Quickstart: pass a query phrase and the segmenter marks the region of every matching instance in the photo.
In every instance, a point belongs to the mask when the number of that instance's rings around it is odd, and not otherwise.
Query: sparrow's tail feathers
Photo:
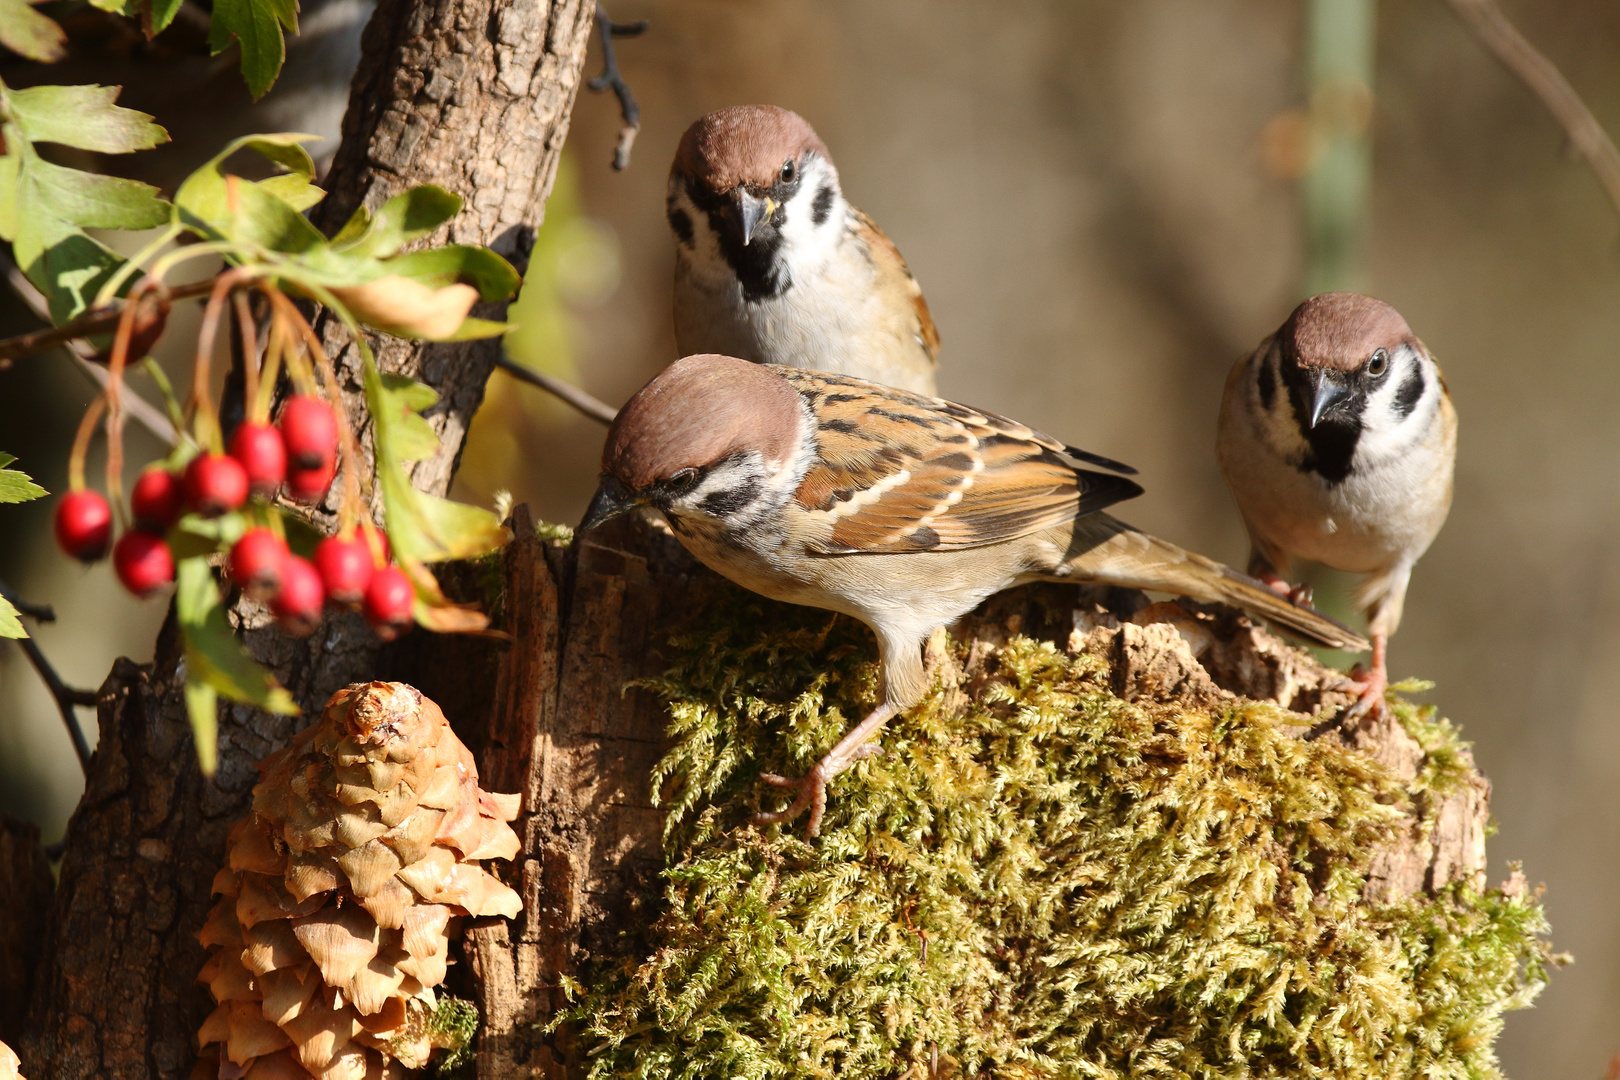
[[[1371,646],[1364,637],[1312,608],[1275,592],[1262,583],[1227,566],[1140,531],[1099,512],[1077,520],[1067,556],[1050,576],[1059,580],[1081,580],[1182,595],[1201,602],[1230,604],[1322,646],[1362,652]]]

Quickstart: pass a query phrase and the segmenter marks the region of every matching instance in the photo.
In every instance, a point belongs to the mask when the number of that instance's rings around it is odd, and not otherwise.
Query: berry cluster
[[[324,499],[338,471],[339,424],[331,407],[315,396],[297,395],[285,401],[277,425],[248,420],[235,429],[227,454],[203,452],[192,459],[180,475],[159,465],[143,472],[130,493],[131,526],[112,547],[114,569],[121,582],[136,596],[145,597],[175,577],[175,563],[166,535],[187,511],[212,519],[243,509],[252,495],[269,502],[284,487],[295,501],[313,505]],[[378,529],[352,529],[319,542],[310,561],[290,551],[278,528],[251,526],[231,548],[228,567],[233,580],[252,596],[269,604],[285,631],[307,635],[318,625],[325,602],[362,607],[377,632],[389,640],[410,626],[415,592],[404,572],[389,563],[387,540]],[[113,533],[113,512],[105,496],[81,487],[69,492],[56,507],[55,534],[64,552],[87,563],[106,556]]]

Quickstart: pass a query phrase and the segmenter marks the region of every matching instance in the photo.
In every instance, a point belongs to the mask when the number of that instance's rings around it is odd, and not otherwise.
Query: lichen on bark
[[[645,687],[668,703],[673,741],[653,779],[665,817],[663,891],[644,923],[579,972],[567,1014],[593,1077],[985,1076],[1008,1077],[1494,1077],[1501,1014],[1534,998],[1550,959],[1540,901],[1516,880],[1493,890],[1482,879],[1485,786],[1456,730],[1427,706],[1396,704],[1389,738],[1374,746],[1289,709],[1333,704],[1330,672],[1231,614],[1157,605],[1133,619],[1080,611],[1063,646],[981,623],[930,653],[939,676],[931,696],[883,734],[884,751],[838,779],[820,840],[805,841],[801,828],[756,828],[748,816],[777,795],[757,784],[759,772],[802,773],[875,698],[876,672],[870,633],[848,620],[721,589],[671,645],[672,666]],[[1233,683],[1265,686],[1266,702],[1232,693]]]

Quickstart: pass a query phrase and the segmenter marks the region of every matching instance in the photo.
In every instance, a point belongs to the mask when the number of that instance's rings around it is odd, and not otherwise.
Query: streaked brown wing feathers
[[[829,373],[780,369],[805,399],[818,419],[819,461],[804,478],[795,498],[819,526],[809,548],[826,554],[961,549],[1007,541],[1105,507],[1141,492],[1133,482],[1080,469],[1064,458],[1064,445],[1007,418]]]

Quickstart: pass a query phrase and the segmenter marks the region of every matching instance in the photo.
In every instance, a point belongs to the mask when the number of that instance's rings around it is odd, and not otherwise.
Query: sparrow
[[[940,339],[921,290],[893,242],[867,216],[844,200],[834,162],[811,126],[796,113],[772,106],[738,106],[711,113],[694,122],[681,137],[670,172],[665,212],[677,242],[674,282],[674,316],[677,344],[682,355],[715,351],[757,362],[839,372],[933,395]]]
[[[895,715],[921,698],[927,689],[921,647],[934,630],[959,618],[995,592],[1036,580],[1088,582],[1171,592],[1203,601],[1231,603],[1315,641],[1335,647],[1366,645],[1355,633],[1228,567],[1141,532],[1100,511],[1142,493],[1126,465],[1076,448],[993,413],[835,373],[756,364],[721,355],[695,355],[672,364],[628,401],[609,428],[598,489],[580,527],[582,532],[639,506],[660,511],[677,539],[700,561],[735,583],[773,599],[841,612],[865,623],[877,637],[883,700],[801,779],[764,775],[766,783],[797,790],[790,807],[755,818],[762,822],[787,821],[809,808],[809,835],[818,834],[829,781],[872,751],[866,743]]]
[[[1412,568],[1440,531],[1451,504],[1458,420],[1439,366],[1399,313],[1388,304],[1366,296],[1344,292],[1322,294],[1304,301],[1252,355],[1236,363],[1226,383],[1218,426],[1218,457],[1253,543],[1248,573],[1285,592],[1293,560],[1302,559],[1366,576],[1355,602],[1368,615],[1372,649],[1372,669],[1357,668],[1342,688],[1359,694],[1344,718],[1351,721],[1385,709],[1387,641],[1399,625]]]

